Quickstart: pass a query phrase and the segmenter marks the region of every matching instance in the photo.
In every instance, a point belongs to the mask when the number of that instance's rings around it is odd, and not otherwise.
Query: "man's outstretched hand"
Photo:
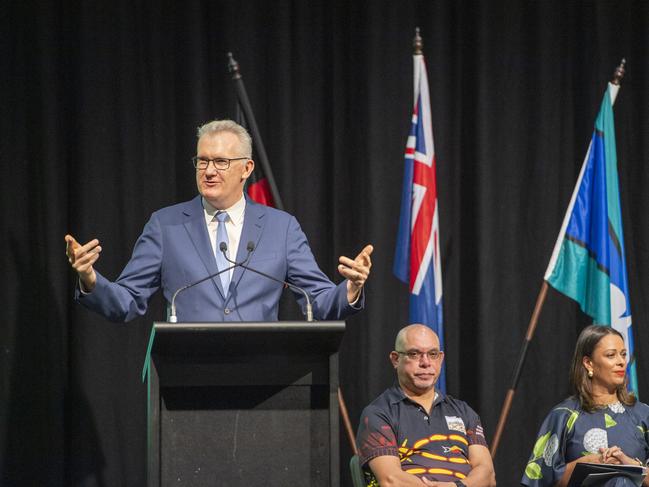
[[[353,259],[343,256],[339,258],[338,270],[341,275],[348,280],[347,285],[347,295],[349,303],[353,303],[357,300],[364,285],[369,275],[372,264],[371,259],[371,255],[373,251],[373,247],[371,244],[364,247],[362,251]]]
[[[78,274],[83,291],[87,292],[91,292],[94,288],[96,284],[96,274],[92,265],[98,260],[102,249],[97,239],[94,239],[83,245],[79,244],[73,236],[69,234],[65,236],[66,248],[66,255],[71,266]]]

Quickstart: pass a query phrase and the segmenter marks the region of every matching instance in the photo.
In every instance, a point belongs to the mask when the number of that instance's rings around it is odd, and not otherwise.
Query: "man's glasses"
[[[205,159],[195,155],[192,159],[192,163],[195,168],[199,170],[206,170],[209,166],[211,162],[214,165],[215,169],[223,171],[228,169],[233,161],[248,159],[248,157],[226,158]]]
[[[425,355],[432,361],[438,360],[443,356],[443,352],[437,349],[433,349],[425,352],[416,350],[411,350],[406,352],[402,351],[395,351],[400,355],[405,355],[409,360],[416,361],[420,361]]]

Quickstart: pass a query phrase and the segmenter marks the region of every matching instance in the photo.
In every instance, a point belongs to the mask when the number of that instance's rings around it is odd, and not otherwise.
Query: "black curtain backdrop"
[[[387,356],[397,330],[407,322],[407,290],[391,272],[398,218],[404,148],[412,107],[412,41],[415,25],[421,28],[429,76],[437,158],[449,393],[468,401],[479,413],[491,439],[533,306],[583,159],[606,83],[623,56],[629,63],[615,107],[619,172],[641,397],[649,401],[649,281],[648,164],[649,148],[649,4],[644,1],[355,1],[351,2],[251,1],[8,1],[0,11],[0,137],[2,217],[0,359],[0,483],[4,486],[143,486],[145,479],[145,391],[140,374],[151,322],[163,318],[163,301],[154,300],[147,316],[125,325],[108,322],[72,303],[74,278],[65,259],[63,235],[69,231],[83,242],[97,236],[104,250],[97,267],[110,278],[117,277],[152,210],[193,197],[196,192],[190,157],[195,154],[195,128],[204,121],[235,116],[235,90],[227,72],[226,52],[232,50],[241,68],[285,206],[300,220],[322,269],[335,281],[337,256],[355,254],[369,241],[376,246],[365,311],[349,320],[341,352],[342,385],[355,426],[362,408],[394,380]],[[543,415],[568,394],[567,371],[576,336],[588,320],[569,299],[550,290],[495,464],[499,486],[517,486]],[[346,465],[351,453],[342,434],[342,484],[352,485]]]

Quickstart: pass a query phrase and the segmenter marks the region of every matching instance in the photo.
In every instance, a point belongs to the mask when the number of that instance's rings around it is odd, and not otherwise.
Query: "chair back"
[[[363,471],[360,465],[358,455],[353,455],[350,461],[350,467],[351,475],[354,487],[366,487],[366,485]]]

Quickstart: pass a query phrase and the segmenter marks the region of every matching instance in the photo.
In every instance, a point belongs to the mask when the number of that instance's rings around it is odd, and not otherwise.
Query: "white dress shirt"
[[[212,249],[215,254],[221,251],[217,248],[216,237],[218,222],[215,217],[218,211],[225,211],[229,215],[225,222],[228,239],[228,248],[227,255],[232,261],[237,261],[237,253],[242,231],[245,212],[246,202],[245,198],[242,193],[241,199],[229,208],[222,210],[218,210],[214,207],[203,197],[202,202],[204,210],[205,218]],[[235,269],[230,269],[230,278],[231,278]]]

